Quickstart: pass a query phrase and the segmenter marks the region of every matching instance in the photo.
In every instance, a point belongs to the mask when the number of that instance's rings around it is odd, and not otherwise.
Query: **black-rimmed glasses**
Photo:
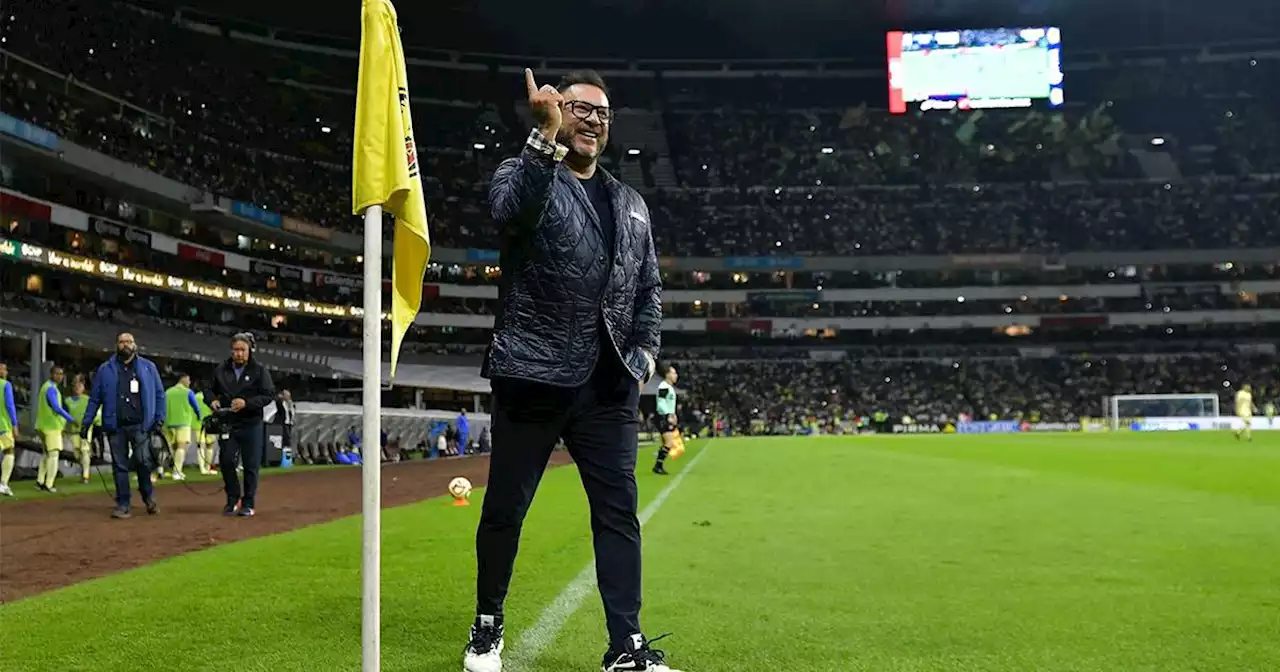
[[[607,125],[611,123],[612,119],[612,109],[606,106],[599,106],[580,100],[566,101],[564,105],[576,118],[583,120],[588,120],[594,111],[596,113],[600,122]]]

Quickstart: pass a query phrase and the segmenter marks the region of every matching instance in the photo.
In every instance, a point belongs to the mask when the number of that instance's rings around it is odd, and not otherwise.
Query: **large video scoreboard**
[[[904,113],[914,104],[922,110],[1026,107],[1041,104],[1056,108],[1063,104],[1063,80],[1061,56],[1061,31],[1055,27],[1038,27],[910,32],[896,31],[887,33],[890,113]]]

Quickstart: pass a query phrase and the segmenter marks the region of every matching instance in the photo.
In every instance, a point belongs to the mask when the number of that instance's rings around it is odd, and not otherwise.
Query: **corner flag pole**
[[[380,444],[383,211],[394,216],[392,280],[390,378],[394,378],[402,342],[420,311],[423,291],[422,281],[430,258],[430,238],[416,145],[414,141],[406,66],[396,12],[390,0],[361,0],[361,35],[352,154],[352,213],[364,216],[363,278],[362,487],[362,672],[380,672]]]
[[[364,213],[363,292],[363,364],[361,453],[362,477],[362,672],[379,672],[380,664],[380,434],[382,283],[383,209],[379,204],[367,208]]]

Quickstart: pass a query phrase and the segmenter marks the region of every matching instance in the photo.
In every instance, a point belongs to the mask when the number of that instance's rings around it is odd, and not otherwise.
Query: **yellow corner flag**
[[[362,27],[353,150],[353,213],[360,214],[371,206],[380,205],[394,217],[391,376],[395,376],[396,364],[403,339],[421,307],[423,278],[430,256],[430,241],[409,103],[406,69],[395,9],[389,0],[363,0]],[[365,306],[365,310],[381,310],[380,306]]]

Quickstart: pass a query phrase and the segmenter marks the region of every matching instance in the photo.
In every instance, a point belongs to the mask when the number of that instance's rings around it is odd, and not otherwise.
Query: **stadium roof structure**
[[[875,62],[883,59],[885,30],[1007,27],[1055,25],[1064,29],[1064,42],[1082,50],[1140,46],[1192,45],[1273,38],[1280,30],[1280,6],[1272,0],[1237,0],[1207,4],[1201,0],[848,0],[701,0],[692,3],[673,0],[559,0],[549,13],[545,5],[514,0],[440,0],[409,2],[396,2],[407,47],[554,58],[567,57],[702,59],[751,59],[848,58]],[[205,17],[224,25],[229,21],[243,29],[268,27],[352,40],[359,37],[359,11],[355,2],[347,12],[318,12],[301,0],[278,0],[268,3],[246,0],[131,0],[162,12],[180,6],[193,18]]]

